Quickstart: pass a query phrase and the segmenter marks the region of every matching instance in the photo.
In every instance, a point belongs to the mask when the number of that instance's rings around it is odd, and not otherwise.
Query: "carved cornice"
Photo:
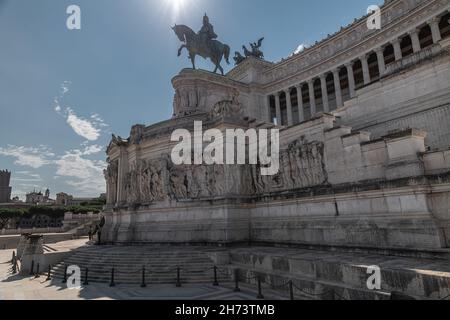
[[[208,71],[200,70],[187,69],[183,69],[179,75],[175,76],[172,80],[173,87],[176,88],[180,86],[180,84],[187,84],[194,85],[199,82],[204,82],[210,85],[215,85],[223,87],[230,87],[238,89],[242,92],[249,92],[249,86],[245,84],[231,79],[227,77],[221,76]]]

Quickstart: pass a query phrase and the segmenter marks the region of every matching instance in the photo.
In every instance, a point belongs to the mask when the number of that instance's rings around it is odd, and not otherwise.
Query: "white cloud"
[[[29,147],[9,145],[5,148],[0,148],[0,155],[16,158],[14,164],[21,166],[25,166],[30,167],[36,169],[51,163],[51,158],[55,156],[55,154],[51,152],[49,148],[44,146],[34,147]]]
[[[57,168],[56,174],[63,177],[70,178],[73,178],[65,180],[67,184],[77,189],[81,195],[91,195],[104,192],[105,190],[105,181],[103,171],[107,165],[105,161],[95,161],[81,157],[84,155],[77,150],[74,150],[61,157],[60,159],[55,161]]]
[[[97,145],[90,145],[92,146],[87,146],[82,153],[84,155],[91,155],[99,153],[104,149],[101,146]]]
[[[303,44],[300,44],[294,52],[294,54],[298,54],[302,52],[306,49],[307,46],[306,45],[302,43]]]
[[[100,136],[101,130],[95,127],[93,123],[88,120],[78,117],[75,113],[71,108],[67,108],[67,122],[78,135],[90,141],[96,141]]]
[[[101,127],[109,127],[98,114],[92,114],[89,119],[78,116],[72,108],[67,107],[63,110],[61,106],[61,102],[64,98],[66,94],[70,91],[70,81],[64,81],[61,87],[61,91],[59,96],[54,98],[54,111],[66,119],[66,122],[69,124],[76,134],[90,141],[96,141],[101,136]]]

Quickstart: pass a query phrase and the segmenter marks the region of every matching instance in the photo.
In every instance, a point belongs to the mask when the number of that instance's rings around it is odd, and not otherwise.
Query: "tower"
[[[10,201],[11,193],[10,180],[11,174],[12,173],[7,170],[0,170],[0,203],[6,203]]]

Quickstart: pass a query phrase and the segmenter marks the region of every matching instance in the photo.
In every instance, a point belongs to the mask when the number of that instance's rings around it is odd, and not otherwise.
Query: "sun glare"
[[[186,1],[187,0],[166,0],[171,4],[173,9],[175,13],[178,13],[183,7]]]

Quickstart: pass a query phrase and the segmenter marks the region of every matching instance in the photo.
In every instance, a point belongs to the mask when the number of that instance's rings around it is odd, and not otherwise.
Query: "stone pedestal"
[[[21,264],[21,268],[20,272],[24,275],[29,274],[31,271],[36,272],[37,265],[39,264],[41,267],[40,271],[43,272],[42,265],[44,258],[44,253],[43,244],[44,242],[43,235],[28,235],[27,238],[26,243],[23,249],[23,252],[20,259]],[[34,270],[30,270],[33,264]]]
[[[418,155],[426,151],[425,144],[426,133],[420,130],[414,129],[409,129],[407,130],[401,131],[384,137],[386,140],[388,155],[389,158],[386,171],[386,178],[390,180],[408,177],[415,177],[424,175],[424,166],[422,161]]]

